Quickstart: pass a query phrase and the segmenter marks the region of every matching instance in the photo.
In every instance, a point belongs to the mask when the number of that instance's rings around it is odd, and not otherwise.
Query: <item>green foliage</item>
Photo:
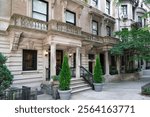
[[[3,56],[1,52],[0,55],[0,95],[2,95],[3,91],[8,88],[9,88],[12,83],[13,77],[11,74],[11,72],[10,72],[5,64],[6,60],[7,60],[6,57]]]
[[[94,69],[94,82],[97,83],[102,83],[103,82],[103,78],[102,73],[103,75],[100,61],[100,57],[99,59],[98,54],[96,58],[96,63]]]
[[[52,76],[53,81],[58,81],[59,80],[59,76],[55,75],[56,76]]]
[[[145,88],[142,92],[143,94],[150,95],[150,88]]]
[[[146,30],[141,29],[143,28],[136,29],[138,28],[133,28],[129,31],[127,30],[123,30],[119,32],[116,32],[116,35],[121,38],[120,39],[121,41],[111,49],[111,54],[116,55],[122,55],[128,53],[130,53],[130,55],[134,55],[135,56],[130,56],[130,60],[142,60],[142,59],[146,60],[150,60],[150,32]]]
[[[62,67],[62,69],[60,73],[59,84],[59,89],[62,90],[69,90],[70,88],[71,73],[70,70],[68,60],[68,56],[66,55],[64,55]]]

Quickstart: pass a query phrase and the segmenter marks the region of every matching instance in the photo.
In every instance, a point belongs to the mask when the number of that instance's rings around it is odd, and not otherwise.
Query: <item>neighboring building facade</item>
[[[81,74],[80,66],[82,66],[88,70],[88,71],[93,72],[95,61],[96,55],[100,56],[102,66],[105,78],[105,81],[110,81],[120,79],[120,75],[111,75],[110,74],[111,67],[114,67],[118,72],[120,74],[121,63],[121,59],[117,57],[110,55],[109,52],[113,45],[119,42],[119,39],[113,37],[113,33],[124,28],[130,28],[131,24],[137,21],[141,22],[144,26],[147,22],[147,20],[140,19],[141,15],[146,12],[144,8],[140,7],[141,6],[135,8],[134,4],[127,0],[118,7],[114,4],[113,0],[0,0],[0,51],[8,58],[7,63],[8,68],[9,68],[14,76],[14,80],[13,85],[18,86],[26,85],[34,87],[39,86],[43,81],[48,80],[53,76],[59,73],[62,62],[63,56],[65,53],[68,54],[70,67],[74,68],[74,73],[76,78],[80,78],[80,72]],[[125,23],[121,18],[126,19]],[[124,15],[120,15],[121,12]]]

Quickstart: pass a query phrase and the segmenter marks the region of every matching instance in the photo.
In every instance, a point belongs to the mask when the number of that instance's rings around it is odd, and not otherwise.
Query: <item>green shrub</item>
[[[66,55],[64,55],[62,67],[62,69],[60,73],[59,82],[59,89],[62,90],[69,90],[70,88],[71,73],[69,66],[68,60],[68,56]]]
[[[2,94],[5,89],[9,88],[12,83],[13,77],[11,74],[11,72],[10,72],[5,64],[7,59],[5,59],[7,58],[3,56],[1,52],[0,55],[0,95],[2,95]]]
[[[53,81],[58,81],[59,80],[59,76],[55,75],[56,76],[52,76]]]
[[[102,83],[103,81],[103,75],[101,74],[103,74],[100,61],[100,59],[97,55],[96,59],[96,63],[94,69],[94,82],[97,83]]]

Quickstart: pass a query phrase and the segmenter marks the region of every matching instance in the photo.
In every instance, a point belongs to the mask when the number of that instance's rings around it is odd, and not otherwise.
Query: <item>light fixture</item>
[[[70,57],[73,55],[70,53],[69,56]]]

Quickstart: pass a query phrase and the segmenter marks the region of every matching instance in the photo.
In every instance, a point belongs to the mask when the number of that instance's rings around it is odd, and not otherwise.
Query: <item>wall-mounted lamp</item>
[[[45,51],[44,55],[45,53],[45,56],[48,56],[48,51]]]
[[[70,52],[69,57],[72,57],[72,54]]]

